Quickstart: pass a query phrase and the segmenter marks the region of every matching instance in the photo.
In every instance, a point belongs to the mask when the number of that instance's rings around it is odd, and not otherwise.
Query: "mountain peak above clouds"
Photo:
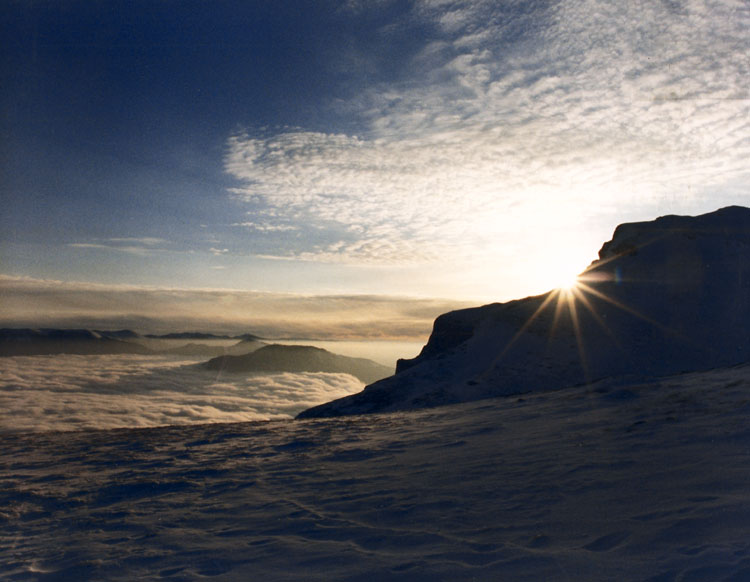
[[[311,346],[270,344],[244,355],[225,355],[210,360],[203,365],[208,369],[230,372],[313,372],[346,373],[356,377],[364,383],[373,382],[390,374],[392,369],[365,358],[354,358],[333,353],[323,349]]]
[[[571,291],[555,290],[539,296],[445,313],[436,319],[430,339],[416,359],[400,360],[395,375],[370,385],[362,392],[301,412],[300,418],[333,416],[412,409],[580,385],[604,379],[644,379],[738,364],[750,359],[750,209],[735,205],[696,217],[669,215],[650,221],[618,225],[611,240],[602,245],[599,256],[579,278],[579,285]]]
[[[107,331],[84,329],[19,328],[0,329],[0,356],[71,354],[137,354],[141,355],[153,353],[147,347],[128,340],[138,338],[138,334],[129,330]]]

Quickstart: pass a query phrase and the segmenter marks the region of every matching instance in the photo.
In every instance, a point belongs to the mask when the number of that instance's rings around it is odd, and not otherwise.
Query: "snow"
[[[750,359],[750,208],[730,207],[697,217],[667,216],[648,222],[620,225],[572,292],[557,290],[535,297],[451,312],[438,317],[427,345],[415,359],[400,361],[395,375],[368,386],[364,391],[301,413],[304,418],[405,410],[573,386],[608,378],[649,378],[739,364]]]
[[[177,356],[111,355],[20,356],[0,358],[0,404],[5,412],[0,430],[0,573],[8,580],[155,580],[539,581],[750,581],[750,423],[750,210],[734,207],[699,217],[670,217],[619,227],[587,274],[573,302],[561,292],[448,313],[437,319],[430,341],[415,359],[400,361],[396,375],[365,388],[349,374],[218,375]],[[277,418],[346,394],[351,395],[306,411],[309,421]]]
[[[146,429],[0,435],[3,454],[0,469],[0,568],[6,580],[467,580],[681,580],[737,581],[750,579],[750,489],[749,365],[634,383],[607,381],[587,386],[400,413],[314,420],[180,426]]]

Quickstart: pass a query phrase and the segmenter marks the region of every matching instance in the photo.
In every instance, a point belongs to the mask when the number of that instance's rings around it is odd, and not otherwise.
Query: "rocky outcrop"
[[[304,418],[411,409],[542,390],[552,390],[612,377],[647,378],[736,364],[750,360],[750,209],[735,206],[697,217],[667,216],[648,222],[624,224],[618,227],[572,291],[554,290],[544,295],[448,313],[436,319],[429,341],[415,359],[400,361],[395,375],[368,386],[363,392],[307,410],[298,416]]]

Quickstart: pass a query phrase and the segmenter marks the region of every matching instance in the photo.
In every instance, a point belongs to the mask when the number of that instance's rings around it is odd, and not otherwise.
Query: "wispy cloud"
[[[127,245],[116,245],[97,243],[71,243],[67,245],[72,248],[89,249],[93,249],[120,252],[135,255],[144,256],[152,254],[153,249],[148,247]]]
[[[208,255],[221,256],[228,254],[231,249],[215,246],[221,243],[215,236],[187,246],[179,247],[166,239],[153,237],[116,237],[104,239],[96,239],[92,242],[83,242],[69,243],[65,246],[77,249],[97,250],[107,252],[121,253],[143,257],[153,257],[161,255],[189,253],[193,254],[197,252]]]
[[[143,245],[148,246],[154,246],[161,245],[168,242],[168,241],[162,238],[148,237],[124,237],[122,238],[113,238],[107,239],[113,243],[130,243]]]
[[[448,260],[459,266],[479,252],[503,265],[522,260],[510,250],[522,246],[526,255],[543,257],[549,248],[543,233],[558,234],[562,246],[602,215],[614,217],[607,230],[622,218],[648,218],[663,211],[704,211],[748,196],[738,185],[749,175],[746,159],[750,159],[750,36],[750,6],[735,0],[606,3],[595,0],[563,2],[446,2],[426,0],[415,4],[413,17],[434,30],[407,68],[412,74],[391,83],[363,89],[345,108],[365,124],[361,135],[293,130],[265,137],[243,132],[229,137],[225,169],[245,184],[232,193],[253,206],[260,233],[294,224],[329,232],[331,237],[290,239],[278,256],[325,261],[400,263]],[[352,9],[366,10],[359,2]]]
[[[72,248],[89,249],[94,249],[118,252],[142,256],[150,255],[164,250],[165,245],[168,245],[168,241],[162,238],[148,237],[119,237],[104,239],[100,242],[70,243],[66,245]]]
[[[298,230],[298,227],[290,224],[272,224],[265,222],[244,221],[246,222],[234,223],[231,226],[244,227],[251,230],[259,232],[289,232]]]

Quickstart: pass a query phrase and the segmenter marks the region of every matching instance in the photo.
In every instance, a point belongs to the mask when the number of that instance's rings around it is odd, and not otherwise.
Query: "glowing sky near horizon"
[[[731,204],[750,205],[750,4],[742,0],[562,1],[345,1],[307,2],[115,2],[5,3],[0,7],[2,46],[2,209],[0,213],[0,274],[27,287],[53,280],[97,285],[248,290],[275,293],[444,297],[462,301],[501,300],[545,291],[585,268],[618,223],[671,214],[698,214]]]

